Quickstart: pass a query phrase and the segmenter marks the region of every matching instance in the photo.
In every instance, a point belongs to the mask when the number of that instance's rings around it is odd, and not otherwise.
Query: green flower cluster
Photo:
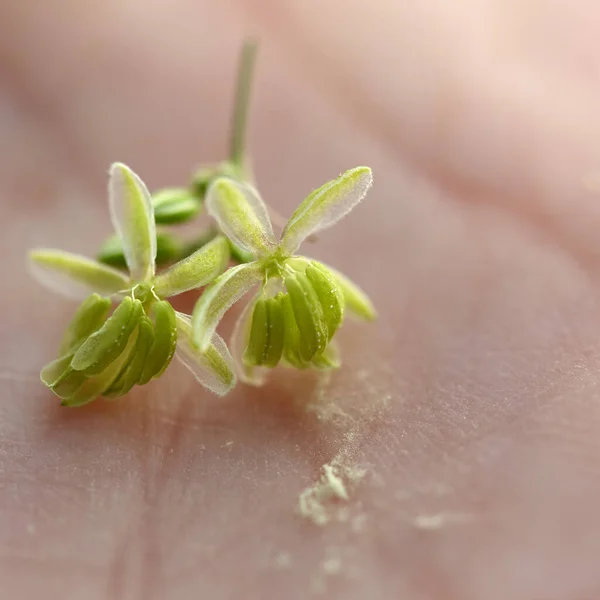
[[[100,396],[114,398],[126,394],[135,385],[144,385],[164,372],[175,354],[207,388],[224,395],[236,384],[231,354],[221,338],[215,333],[207,351],[201,353],[193,346],[190,317],[175,311],[166,299],[189,290],[204,286],[225,270],[229,261],[229,246],[224,236],[218,236],[198,250],[157,275],[155,262],[156,250],[155,222],[150,195],[142,181],[125,165],[117,163],[110,168],[109,201],[113,223],[125,252],[128,274],[88,258],[57,250],[39,249],[29,252],[33,272],[42,283],[71,297],[88,296],[79,307],[66,332],[59,348],[59,358],[42,369],[41,380],[68,406],[78,406],[89,402]]]
[[[196,304],[192,317],[193,341],[201,351],[206,350],[221,318],[228,309],[248,292],[257,286],[258,291],[238,320],[230,346],[241,379],[248,383],[261,384],[268,368],[276,367],[282,360],[285,365],[300,368],[330,369],[339,366],[338,352],[332,338],[343,321],[346,311],[363,320],[375,319],[375,310],[364,292],[337,271],[319,262],[297,255],[296,251],[305,239],[334,224],[351,210],[365,195],[372,182],[371,169],[359,167],[348,171],[311,193],[299,206],[287,223],[278,242],[275,238],[266,207],[255,187],[225,178],[218,180],[210,187],[206,199],[207,212],[215,219],[224,235],[237,246],[256,257],[253,261],[233,267],[218,277],[205,291]]]
[[[42,368],[41,379],[67,406],[80,406],[100,397],[112,399],[126,395],[135,385],[144,385],[162,375],[174,356],[185,365],[202,385],[219,395],[227,394],[239,380],[256,385],[262,384],[269,370],[281,364],[293,368],[333,369],[341,364],[334,336],[348,314],[367,321],[375,318],[375,309],[363,291],[335,269],[296,253],[302,242],[339,221],[359,203],[373,182],[369,167],[353,168],[309,194],[287,222],[278,241],[275,237],[269,210],[245,170],[240,135],[233,135],[230,159],[213,168],[199,170],[190,188],[169,188],[151,195],[140,178],[123,163],[112,164],[109,175],[109,209],[115,233],[103,246],[96,260],[58,250],[38,249],[29,252],[33,274],[45,285],[70,297],[83,299],[60,342],[57,359]],[[204,207],[214,224],[193,242],[185,243],[170,231],[157,231],[157,224],[164,227],[186,223],[197,216]],[[252,290],[256,291],[238,318],[228,347],[215,330],[226,311]],[[191,316],[175,311],[168,299],[181,293],[204,287]],[[237,95],[247,100],[251,55],[246,47]],[[234,118],[234,131],[243,129],[245,110],[238,100]]]

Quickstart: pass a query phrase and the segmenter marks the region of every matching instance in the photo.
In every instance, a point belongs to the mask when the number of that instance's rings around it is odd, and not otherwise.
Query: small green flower
[[[314,233],[332,226],[354,208],[366,194],[372,182],[371,169],[357,166],[313,192],[302,202],[287,223],[277,243],[266,206],[255,189],[249,185],[226,178],[219,179],[210,186],[206,198],[207,211],[217,222],[224,235],[237,246],[255,256],[256,260],[233,267],[218,277],[205,291],[194,308],[192,322],[194,344],[201,352],[207,350],[217,326],[226,311],[254,287],[259,286],[258,292],[242,313],[236,324],[230,346],[241,380],[258,385],[263,382],[266,370],[281,363],[298,368],[336,368],[339,364],[336,348],[330,341],[341,324],[346,310],[363,320],[373,320],[377,314],[365,293],[337,271],[321,263],[295,254],[302,242]]]
[[[166,298],[206,285],[225,270],[229,257],[229,244],[223,236],[217,236],[203,247],[159,274],[155,273],[157,242],[154,213],[149,192],[141,179],[123,164],[116,163],[110,168],[109,189],[109,204],[112,221],[124,253],[129,274],[84,257],[59,250],[39,249],[29,252],[34,274],[43,284],[70,297],[87,297],[80,306],[69,326],[59,350],[60,357],[42,369],[41,379],[68,405],[82,405],[100,396],[117,397],[125,394],[136,384],[142,385],[162,374],[175,354],[203,385],[220,395],[227,393],[235,384],[232,359],[225,345],[217,335],[210,337],[207,352],[199,353],[192,344],[190,317],[174,310]],[[114,302],[118,304],[112,314],[108,316]]]

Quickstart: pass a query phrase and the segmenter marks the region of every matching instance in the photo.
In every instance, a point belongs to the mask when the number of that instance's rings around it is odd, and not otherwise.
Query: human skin
[[[0,596],[10,598],[114,598],[301,599],[310,597],[426,600],[580,600],[600,597],[600,485],[599,320],[600,193],[589,188],[600,166],[600,20],[595,2],[522,0],[401,3],[393,0],[172,2],[33,3],[0,2],[0,171],[2,296],[0,391]],[[24,257],[29,246],[52,246],[92,255],[110,229],[105,190],[108,164],[119,159],[132,167],[152,188],[185,182],[193,165],[224,158],[237,51],[248,30],[262,39],[249,134],[253,165],[264,198],[285,215],[313,189],[351,166],[371,165],[375,186],[350,216],[303,249],[342,270],[369,292],[380,313],[373,326],[347,322],[339,336],[345,365],[329,379],[278,371],[263,390],[240,386],[224,400],[209,394],[175,363],[160,380],[113,403],[99,401],[80,409],[64,409],[38,381],[38,369],[51,358],[75,305],[44,290],[26,273]],[[318,482],[322,465],[338,461],[342,475],[361,472],[357,482],[347,481],[348,500],[323,500],[328,522],[319,526],[297,510],[302,492]],[[190,311],[195,296],[189,294],[177,307]]]

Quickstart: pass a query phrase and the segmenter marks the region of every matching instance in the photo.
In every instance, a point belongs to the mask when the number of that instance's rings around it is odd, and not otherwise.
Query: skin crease
[[[2,306],[0,369],[0,582],[10,598],[290,598],[403,598],[413,600],[587,599],[600,596],[599,316],[600,195],[585,188],[589,177],[600,171],[600,22],[593,2],[463,0],[459,3],[338,0],[327,2],[106,2],[87,5],[71,0],[33,6],[17,0],[0,3],[0,157]],[[75,305],[43,291],[22,266],[27,247],[52,246],[92,254],[109,229],[105,190],[109,162],[125,161],[153,188],[184,182],[194,164],[224,158],[237,50],[248,31],[259,33],[261,45],[250,130],[253,164],[264,198],[286,216],[314,188],[353,165],[371,165],[376,181],[367,198],[348,218],[302,250],[336,266],[369,291],[381,315],[375,326],[347,322],[340,335],[345,366],[329,380],[282,372],[260,391],[242,386],[224,400],[206,393],[176,364],[162,379],[116,403],[98,402],[79,410],[65,410],[38,381],[38,369],[51,358]],[[318,482],[321,465],[332,462],[367,474],[349,487],[348,502],[325,501],[330,522],[321,527],[295,513],[301,492]],[[194,294],[182,298],[176,308],[191,311]]]

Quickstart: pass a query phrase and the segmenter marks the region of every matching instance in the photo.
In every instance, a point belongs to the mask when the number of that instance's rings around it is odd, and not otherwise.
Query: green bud
[[[126,269],[127,267],[122,244],[120,239],[117,235],[113,235],[105,240],[97,254],[97,260],[102,263],[120,269]]]
[[[179,259],[182,249],[182,244],[174,235],[164,232],[159,232],[156,236],[157,253],[156,260],[156,264],[160,266],[173,262]],[[102,263],[117,268],[126,269],[127,266],[122,244],[118,236],[111,236],[103,244],[97,256],[97,260]]]
[[[324,317],[328,332],[328,341],[330,341],[342,322],[343,318],[343,296],[340,288],[333,276],[321,265],[316,262],[312,262],[306,268],[306,275],[317,295],[322,306]]]
[[[158,378],[165,370],[169,365],[175,351],[177,343],[177,325],[176,314],[171,304],[167,301],[159,301],[154,304],[152,310],[152,315],[154,327],[154,339],[147,355],[144,368],[138,381],[139,385],[144,385],[152,379]]]
[[[105,368],[121,355],[125,348],[131,335],[138,323],[143,311],[141,301],[133,300],[129,297],[125,297],[121,303],[100,329],[87,338],[74,355],[71,365],[74,370],[82,371],[88,375],[101,373]]]
[[[74,352],[89,336],[98,330],[105,321],[111,307],[111,302],[109,298],[104,298],[96,294],[92,294],[82,302],[76,311],[74,316],[68,326],[60,346],[59,353],[62,355],[70,351]]]
[[[196,197],[186,188],[165,188],[152,195],[155,220],[156,224],[161,225],[167,225],[184,223],[190,221],[198,215],[202,206],[200,200]]]
[[[192,187],[193,193],[197,198],[204,199],[208,188],[213,181],[219,177],[229,177],[238,181],[243,181],[247,179],[245,171],[242,167],[229,161],[224,161],[215,166],[209,167],[203,167],[197,170],[192,179]]]
[[[156,264],[160,266],[173,262],[179,259],[182,245],[180,241],[172,234],[162,232],[157,234],[156,240],[157,242],[157,249]]]
[[[192,181],[192,189],[194,194],[197,198],[204,199],[207,189],[214,179],[220,175],[218,167],[203,167],[198,169],[194,175]]]
[[[300,272],[286,276],[285,283],[291,302],[299,333],[299,353],[301,358],[308,362],[325,349],[328,341],[328,333],[322,306],[316,293],[306,275]]]

